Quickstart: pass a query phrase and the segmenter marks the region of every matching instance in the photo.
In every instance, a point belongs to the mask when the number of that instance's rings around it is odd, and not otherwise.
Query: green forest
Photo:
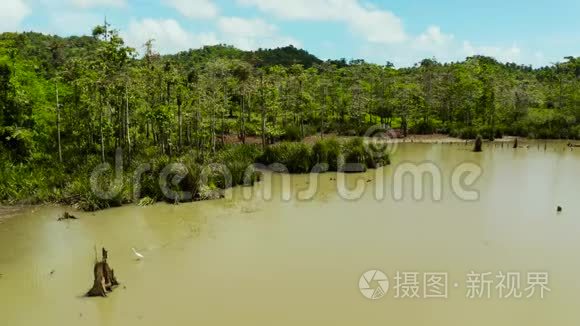
[[[323,60],[295,47],[243,51],[227,45],[209,46],[170,55],[158,55],[153,39],[137,50],[127,46],[116,30],[107,25],[95,27],[90,36],[59,37],[30,32],[0,34],[0,201],[10,204],[21,203],[58,202],[91,211],[143,199],[150,203],[164,198],[155,176],[170,162],[182,162],[190,171],[177,187],[192,192],[190,200],[210,198],[213,190],[227,187],[216,177],[208,186],[200,186],[198,172],[205,163],[223,163],[231,170],[234,185],[244,183],[244,170],[253,163],[284,163],[291,173],[309,172],[318,163],[326,163],[329,170],[337,170],[341,163],[360,163],[369,168],[389,163],[389,157],[368,157],[360,138],[371,126],[380,125],[397,130],[401,136],[438,133],[471,140],[479,135],[491,140],[505,135],[549,139],[580,139],[580,58],[568,57],[559,63],[537,69],[513,63],[501,63],[490,57],[476,56],[455,63],[442,63],[427,58],[412,67],[397,68],[386,60],[384,65],[368,63],[363,60]],[[125,171],[132,171],[142,162],[151,162],[152,168],[143,177],[138,195],[132,173],[127,173],[124,182],[111,198],[101,199],[91,191],[89,180],[93,168],[103,162],[114,163],[116,150],[122,148]],[[314,136],[322,139],[312,146],[301,141]],[[332,136],[352,136],[349,142],[339,141]]]

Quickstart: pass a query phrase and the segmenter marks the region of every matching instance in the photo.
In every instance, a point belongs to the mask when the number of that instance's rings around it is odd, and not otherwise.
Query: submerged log
[[[73,215],[72,215],[67,212],[65,212],[59,219],[58,217],[58,221],[69,220],[77,220],[78,218]]]
[[[94,268],[94,281],[93,286],[88,292],[85,296],[92,297],[106,297],[108,292],[112,292],[113,289],[119,285],[114,273],[114,270],[110,268],[107,262],[108,253],[104,247],[102,250],[102,259],[100,262],[96,262]]]

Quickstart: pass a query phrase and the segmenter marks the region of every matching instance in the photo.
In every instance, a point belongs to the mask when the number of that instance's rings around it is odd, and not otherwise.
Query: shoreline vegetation
[[[79,168],[79,172],[72,175],[64,175],[62,171],[55,169],[50,170],[52,174],[60,175],[61,186],[48,187],[46,178],[32,178],[25,180],[18,180],[15,175],[22,175],[21,171],[13,174],[11,200],[3,200],[4,205],[58,204],[72,207],[82,211],[94,211],[134,203],[144,207],[157,202],[177,203],[217,199],[223,197],[223,190],[237,186],[250,186],[260,179],[262,168],[279,173],[302,174],[313,172],[319,173],[334,172],[356,173],[389,165],[391,159],[387,148],[379,148],[369,151],[363,139],[359,137],[339,140],[333,137],[319,140],[311,144],[304,142],[282,142],[270,145],[264,151],[256,144],[236,144],[228,145],[214,153],[200,153],[192,150],[183,155],[172,158],[164,154],[153,158],[135,159],[127,163],[121,161],[122,173],[120,177],[113,167],[119,162],[111,162],[110,168],[95,174],[99,170],[100,161],[94,161]],[[143,171],[136,180],[135,176],[137,171]],[[173,182],[175,176],[179,178],[177,182]],[[18,182],[22,182],[20,188]]]
[[[112,198],[102,198],[90,187],[91,169],[95,169],[99,162],[85,170],[85,174],[74,174],[64,184],[63,189],[44,189],[46,184],[37,183],[24,192],[32,191],[33,195],[21,197],[16,200],[4,200],[0,202],[0,208],[8,212],[15,211],[19,208],[40,205],[58,205],[67,206],[80,211],[94,211],[131,204],[147,206],[160,202],[171,204],[220,199],[224,190],[230,187],[249,186],[260,180],[260,168],[251,169],[252,173],[248,175],[248,168],[255,164],[262,165],[272,172],[295,174],[343,172],[348,173],[359,173],[391,164],[392,157],[387,147],[379,149],[370,155],[367,141],[377,141],[369,138],[326,135],[322,139],[318,136],[307,137],[301,142],[282,142],[273,144],[262,151],[259,146],[259,139],[249,140],[249,144],[228,144],[214,155],[202,157],[193,151],[180,157],[171,158],[167,156],[158,157],[147,161],[153,167],[144,173],[138,185],[139,196],[135,197],[136,184],[131,178],[134,174],[131,168],[138,169],[134,161],[129,166],[119,193]],[[463,139],[441,134],[431,135],[410,135],[406,138],[381,138],[377,140],[384,145],[391,143],[414,144],[440,144],[473,146],[475,139]],[[160,189],[159,178],[163,169],[180,162],[187,170],[185,174],[176,167],[166,173],[168,178],[176,174],[183,176],[178,185],[173,185],[173,191],[190,192],[192,197],[184,198],[170,198]],[[209,172],[206,186],[199,186],[202,167],[223,164],[231,175],[231,183],[226,185],[223,173],[219,168]],[[524,147],[531,141],[540,141],[510,136],[500,138],[486,143],[509,144],[506,148],[510,148],[516,142]],[[101,175],[103,183],[112,183],[113,175],[106,173]],[[355,164],[354,170],[346,171],[339,169],[347,163]],[[281,164],[282,170],[276,170],[276,163]],[[548,139],[544,143],[562,140]],[[360,163],[360,169],[355,165]]]
[[[194,152],[178,157],[170,158],[166,156],[158,157],[149,161],[152,168],[144,173],[139,184],[139,197],[135,198],[135,182],[131,178],[134,174],[132,168],[137,169],[135,162],[129,165],[120,192],[112,198],[100,198],[90,186],[91,169],[95,169],[99,162],[87,169],[85,174],[76,174],[66,181],[62,190],[54,188],[52,194],[49,189],[44,189],[45,184],[36,184],[23,193],[33,192],[32,196],[25,195],[17,200],[3,200],[0,204],[0,208],[11,212],[19,207],[28,207],[38,205],[63,205],[82,211],[94,211],[131,204],[147,206],[160,202],[165,202],[170,204],[219,199],[226,188],[251,185],[260,180],[261,169],[253,169],[249,180],[245,179],[248,168],[257,163],[267,167],[277,163],[281,164],[282,170],[268,168],[271,172],[294,174],[321,173],[341,172],[339,168],[346,163],[355,164],[354,169],[343,173],[359,173],[391,164],[392,158],[387,147],[371,155],[363,137],[338,137],[334,135],[324,135],[323,140],[318,136],[305,138],[303,142],[283,142],[274,144],[262,152],[258,144],[229,144],[214,156],[201,157]],[[192,193],[190,198],[167,198],[167,194],[160,189],[159,177],[163,169],[175,163],[182,163],[187,170],[179,184],[173,187],[173,191],[183,191]],[[449,144],[472,146],[475,141],[456,138],[441,134],[431,135],[410,135],[406,138],[380,140],[384,145],[391,143],[418,144]],[[215,169],[208,174],[207,186],[199,187],[201,168],[221,164],[225,166],[231,174],[231,185],[226,185],[222,171]],[[533,140],[507,136],[487,143],[502,143],[511,145],[518,140],[523,146]],[[112,183],[113,175],[106,173],[101,176],[104,183]],[[176,166],[173,171],[166,171],[167,177],[182,173]],[[319,164],[323,164],[319,170],[314,167]],[[548,142],[560,140],[542,140]],[[357,168],[356,164],[360,164],[361,168]]]
[[[293,47],[244,51],[225,45],[209,46],[167,55],[156,53],[154,39],[137,49],[127,46],[117,30],[106,24],[95,27],[89,36],[59,37],[32,32],[0,34],[0,204],[60,203],[84,210],[96,210],[138,201],[144,205],[169,198],[175,202],[217,198],[222,189],[237,185],[250,185],[260,177],[259,172],[248,170],[248,166],[282,164],[289,173],[305,173],[313,170],[358,172],[391,163],[387,146],[368,145],[366,141],[387,138],[390,142],[453,143],[469,142],[480,135],[482,140],[515,141],[510,137],[541,139],[580,139],[580,58],[568,57],[562,62],[540,68],[500,62],[491,57],[471,56],[460,62],[441,63],[434,59],[425,59],[411,67],[396,68],[392,63],[375,64],[359,60],[322,60],[304,50]],[[168,176],[160,182],[159,175]]]

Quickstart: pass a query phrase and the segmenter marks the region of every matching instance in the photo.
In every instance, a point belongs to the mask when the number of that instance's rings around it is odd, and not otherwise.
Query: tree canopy
[[[489,57],[473,56],[461,62],[441,63],[434,59],[426,59],[411,67],[397,69],[387,61],[382,65],[343,59],[323,61],[306,51],[290,46],[284,48],[243,51],[227,45],[208,46],[171,55],[159,55],[153,39],[138,49],[143,55],[126,45],[116,30],[106,25],[95,27],[90,36],[58,37],[31,32],[0,34],[0,154],[6,164],[53,164],[67,171],[75,171],[85,160],[105,161],[114,156],[115,148],[122,148],[132,156],[176,155],[191,150],[214,153],[232,140],[244,143],[254,136],[264,148],[278,140],[300,140],[305,136],[330,133],[362,136],[370,126],[380,124],[409,133],[445,133],[464,138],[475,138],[479,133],[486,138],[500,137],[504,134],[541,138],[580,138],[580,58],[566,57],[563,62],[540,68],[501,62]]]

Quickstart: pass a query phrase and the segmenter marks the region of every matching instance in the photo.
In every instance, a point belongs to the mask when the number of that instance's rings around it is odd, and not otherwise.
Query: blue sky
[[[377,63],[393,62],[398,66],[409,66],[425,57],[434,57],[441,61],[456,61],[475,54],[491,55],[499,60],[539,66],[561,61],[564,56],[580,56],[580,21],[575,17],[580,10],[580,2],[569,0],[537,1],[510,0],[488,0],[478,4],[445,0],[431,1],[339,0],[18,0],[0,1],[0,31],[16,31],[31,30],[59,35],[88,34],[93,26],[102,22],[105,16],[114,27],[120,30],[127,43],[139,49],[146,40],[153,38],[159,53],[170,53],[209,44],[228,43],[246,50],[291,45],[301,47],[322,58],[360,58]]]

